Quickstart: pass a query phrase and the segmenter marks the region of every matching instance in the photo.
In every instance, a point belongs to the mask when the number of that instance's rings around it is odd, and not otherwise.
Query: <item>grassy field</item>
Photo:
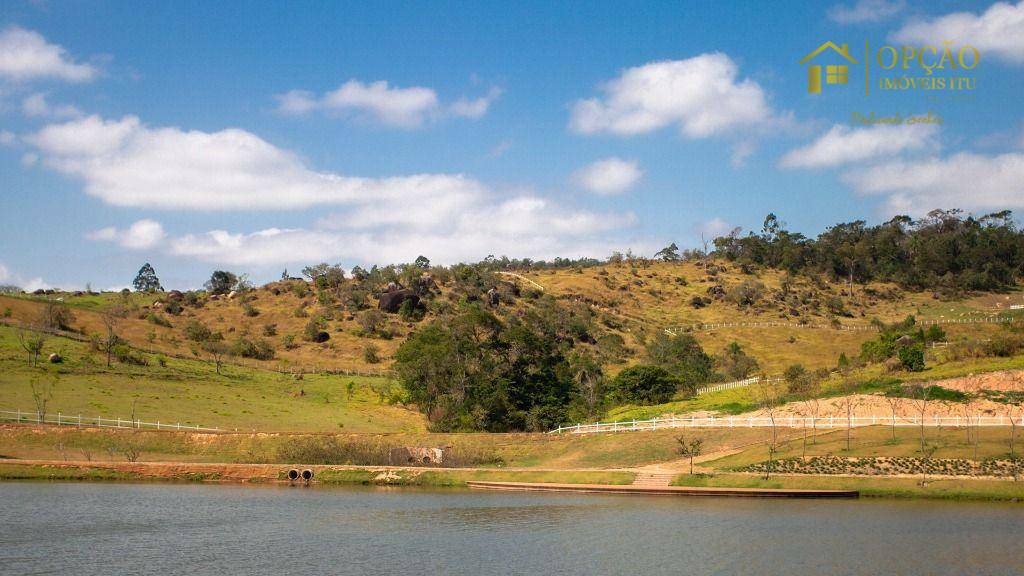
[[[140,452],[139,461],[217,462],[228,463],[287,463],[282,455],[297,453],[290,449],[313,440],[332,439],[358,450],[326,452],[332,461],[321,463],[362,465],[379,464],[364,459],[392,446],[442,447],[484,467],[495,468],[579,469],[610,469],[640,466],[678,459],[675,439],[680,431],[664,430],[640,434],[560,435],[536,434],[343,434],[321,435],[286,434],[209,434],[101,429],[38,427],[8,425],[0,428],[0,456],[8,458],[58,460],[126,461],[122,450],[127,444]],[[704,430],[686,434],[688,438],[701,438],[708,453],[764,440],[764,430],[744,430]],[[293,462],[312,464],[321,462]]]
[[[780,444],[775,455],[776,459],[817,456],[871,457],[920,456],[920,429],[915,427],[896,428],[896,441],[890,428],[883,426],[854,428],[851,433],[850,450],[846,450],[846,430],[819,431],[816,440],[809,432],[805,451],[802,433],[794,436]],[[974,459],[975,455],[974,441],[968,442],[966,430],[925,428],[926,444],[936,448],[933,457],[937,459],[951,459],[955,458]],[[978,428],[977,459],[1008,458],[1010,427]],[[746,448],[742,452],[704,463],[709,467],[722,471],[735,470],[749,465],[766,461],[769,457],[767,443]],[[1017,456],[1021,455],[1021,442],[1024,437],[1018,430],[1017,445]]]
[[[813,476],[775,476],[766,481],[762,477],[746,474],[717,474],[713,475],[682,475],[674,479],[673,486],[762,488],[857,490],[863,497],[894,498],[928,498],[958,500],[980,500],[1024,502],[1024,482],[994,480],[932,479],[922,487],[917,478],[845,477]]]
[[[41,386],[52,386],[53,394],[46,411],[55,414],[131,418],[133,411],[136,419],[252,431],[345,431],[362,432],[421,431],[425,429],[425,419],[416,411],[383,402],[396,393],[389,380],[377,377],[337,376],[325,374],[305,375],[299,380],[293,375],[255,368],[226,365],[218,375],[213,365],[207,362],[146,354],[147,367],[116,363],[108,369],[103,354],[90,350],[87,344],[64,338],[52,337],[47,340],[43,361],[39,367],[31,367],[24,352],[20,350],[15,329],[0,325],[0,410],[34,410],[31,382]],[[47,364],[45,355],[57,351],[65,360],[60,364]]]

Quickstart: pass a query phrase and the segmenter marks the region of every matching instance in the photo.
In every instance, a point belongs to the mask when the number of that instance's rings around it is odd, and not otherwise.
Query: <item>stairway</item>
[[[665,487],[670,485],[676,474],[669,472],[637,472],[632,486],[653,487]]]

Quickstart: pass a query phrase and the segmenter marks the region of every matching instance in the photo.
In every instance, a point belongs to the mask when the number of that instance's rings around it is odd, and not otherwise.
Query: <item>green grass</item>
[[[982,500],[1024,502],[1024,482],[989,480],[965,480],[954,479],[930,480],[923,488],[917,478],[847,477],[811,476],[775,476],[766,481],[760,476],[745,474],[717,474],[712,476],[706,475],[682,475],[674,478],[673,486],[802,489],[857,490],[861,496],[883,498],[928,498],[958,500]]]
[[[389,477],[379,480],[381,473],[365,470],[326,470],[318,474],[316,478],[326,484],[380,484],[410,486],[450,487],[464,487],[467,481],[530,482],[581,484],[612,484],[623,485],[633,483],[634,473],[611,471],[495,471],[426,469],[422,471],[401,470],[392,472]]]
[[[129,473],[99,468],[42,466],[9,464],[0,463],[0,480],[8,481],[17,480],[42,480],[65,481],[73,480],[82,481],[121,481],[138,479],[137,475]]]
[[[31,368],[25,353],[20,349],[15,329],[0,325],[0,410],[34,410],[31,383],[53,386],[53,394],[46,411],[53,414],[131,418],[133,405],[136,418],[144,421],[254,431],[342,431],[363,432],[420,431],[425,429],[425,418],[413,410],[382,402],[381,392],[400,390],[398,386],[383,378],[320,374],[303,376],[301,380],[289,374],[226,364],[218,375],[212,363],[145,354],[149,366],[134,366],[117,363],[107,369],[103,354],[89,350],[88,344],[64,338],[47,338],[42,364]],[[47,364],[44,359],[50,352],[57,352],[66,360],[61,364]],[[352,396],[348,392],[348,382],[353,382]]]
[[[897,427],[896,432],[896,442],[892,442],[892,429],[885,426],[854,428],[851,435],[850,450],[846,450],[846,430],[830,430],[820,429],[816,441],[808,434],[806,456],[881,457],[920,456],[920,430],[915,427]],[[974,443],[967,443],[966,430],[926,428],[925,432],[927,445],[937,447],[932,457],[953,459],[957,458],[974,459]],[[978,459],[1007,457],[1010,428],[978,428]],[[766,443],[745,448],[742,452],[703,464],[721,471],[731,471],[768,460],[768,451]],[[802,457],[803,453],[803,437],[798,435],[780,443],[775,455],[777,459]],[[1018,456],[1024,439],[1024,434],[1018,434]]]

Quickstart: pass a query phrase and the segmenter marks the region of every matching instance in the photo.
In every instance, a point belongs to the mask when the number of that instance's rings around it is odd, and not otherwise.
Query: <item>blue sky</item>
[[[346,265],[410,261],[421,253],[443,264],[504,254],[511,257],[606,256],[614,249],[650,254],[672,240],[685,247],[737,227],[756,230],[767,212],[775,212],[790,228],[813,236],[832,223],[958,207],[977,214],[1024,205],[1024,3],[852,0],[836,3],[732,3],[570,4],[533,3],[314,5],[287,3],[0,2],[0,283],[103,288],[127,285],[143,262],[151,261],[168,287],[198,287],[214,268],[231,269],[263,282],[320,260]],[[847,44],[860,61],[866,44],[901,46],[976,46],[981,56],[973,70],[935,70],[930,77],[971,77],[973,91],[863,91],[862,67],[850,66],[849,82],[809,95],[802,57],[826,40]],[[903,117],[930,114],[942,124],[850,125],[852,113]],[[914,60],[890,76],[928,76]]]

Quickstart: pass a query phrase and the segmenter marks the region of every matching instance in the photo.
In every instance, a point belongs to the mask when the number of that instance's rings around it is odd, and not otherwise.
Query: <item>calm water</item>
[[[62,483],[0,483],[0,574],[214,574],[221,575],[284,574],[566,574],[1019,574],[1024,573],[1024,506],[984,504],[865,501],[791,501],[409,490]]]

